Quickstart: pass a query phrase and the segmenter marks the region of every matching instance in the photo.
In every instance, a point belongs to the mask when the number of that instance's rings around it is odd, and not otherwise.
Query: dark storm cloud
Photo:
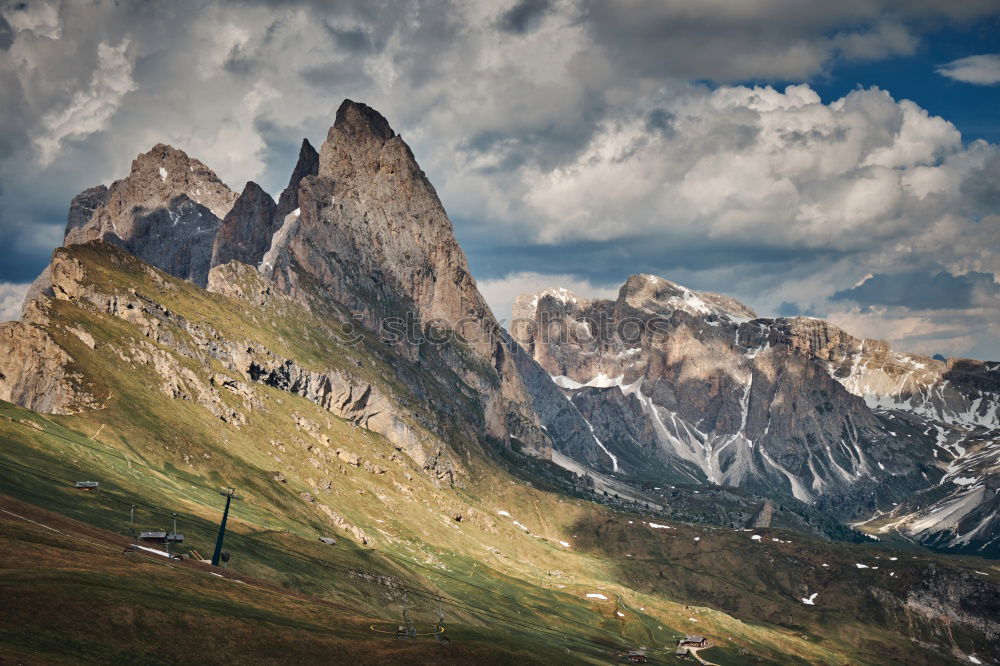
[[[815,317],[822,316],[813,307],[802,308],[797,304],[790,301],[784,301],[778,305],[773,314],[779,317],[796,317],[800,316]]]
[[[14,32],[7,20],[4,17],[0,16],[0,50],[8,50],[13,43],[15,37]]]
[[[836,292],[830,300],[851,301],[865,307],[878,306],[898,306],[914,309],[934,309],[959,310],[971,308],[981,299],[1000,302],[1000,285],[996,285],[993,274],[973,272],[958,276],[942,271],[935,274],[920,272],[874,275],[856,287]]]
[[[846,0],[834,3],[810,3],[807,7],[799,0],[774,0],[765,2],[696,3],[686,0],[584,0],[586,21],[597,43],[605,47],[621,68],[641,77],[661,78],[671,76],[720,82],[762,79],[804,80],[828,71],[831,60],[870,60],[912,53],[917,45],[916,33],[932,22],[961,21],[997,13],[998,3],[992,0],[965,3],[913,2],[906,0]]]
[[[359,29],[343,29],[327,24],[327,28],[331,36],[340,48],[352,54],[367,54],[379,50],[374,43],[369,33]]]
[[[667,110],[658,108],[653,110],[647,115],[646,122],[646,127],[649,132],[658,132],[667,136],[670,136],[674,134],[673,124],[676,119],[676,115]]]
[[[702,238],[681,238],[668,233],[658,237],[636,237],[619,239],[613,243],[594,241],[572,241],[553,245],[533,243],[530,239],[516,236],[505,238],[487,225],[474,224],[466,220],[457,220],[456,226],[460,242],[470,256],[473,271],[479,279],[495,279],[511,273],[538,271],[556,274],[573,274],[596,284],[622,284],[630,274],[647,273],[678,280],[680,275],[709,272],[722,268],[738,268],[749,276],[766,278],[770,274],[787,272],[794,265],[809,265],[815,271],[841,257],[843,253],[822,249],[808,250],[754,246],[743,243],[712,242]],[[704,290],[726,291],[731,294],[739,290],[739,285],[724,282],[706,283],[688,286]]]
[[[535,30],[551,6],[550,0],[521,0],[501,16],[499,24],[502,30],[509,33],[521,34]]]
[[[303,79],[311,85],[321,89],[337,89],[346,91],[355,90],[372,84],[371,78],[364,70],[360,69],[354,64],[348,61],[341,62],[328,62],[305,68],[300,73]]]

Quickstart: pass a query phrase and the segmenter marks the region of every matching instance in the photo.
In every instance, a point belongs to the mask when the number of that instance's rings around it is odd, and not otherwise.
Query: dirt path
[[[698,654],[700,650],[707,649],[713,646],[708,646],[704,648],[692,647],[687,648],[690,654],[698,661],[704,666],[718,666],[717,664],[705,660]]]

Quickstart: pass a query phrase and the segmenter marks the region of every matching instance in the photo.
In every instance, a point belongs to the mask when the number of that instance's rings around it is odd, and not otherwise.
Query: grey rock
[[[274,231],[275,215],[277,206],[271,197],[258,185],[252,181],[247,183],[244,190],[225,217],[214,238],[210,265],[214,267],[234,260],[255,266],[259,263],[270,246]]]
[[[297,162],[287,186],[280,195],[275,216],[276,227],[290,213],[298,207],[298,192],[301,181],[308,176],[317,176],[319,167],[319,154],[307,139],[303,139]]]

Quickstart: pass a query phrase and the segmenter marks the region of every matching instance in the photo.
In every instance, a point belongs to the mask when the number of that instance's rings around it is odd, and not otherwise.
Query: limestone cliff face
[[[72,370],[73,358],[57,343],[45,328],[32,323],[13,321],[0,324],[0,399],[17,404],[42,413],[71,414],[85,410],[99,408],[101,404],[86,387],[83,377]]]
[[[318,176],[304,176],[298,190],[298,214],[286,216],[285,228],[276,234],[273,280],[289,293],[302,293],[301,272],[309,276],[327,296],[361,318],[367,329],[382,332],[391,320],[414,329],[418,336],[400,336],[390,342],[399,353],[414,361],[426,353],[437,356],[482,396],[484,427],[489,434],[504,441],[511,436],[546,456],[549,442],[538,421],[512,359],[512,344],[493,316],[477,288],[440,200],[406,144],[380,114],[363,104],[344,101],[319,153]],[[444,345],[435,344],[426,335],[431,325],[444,337],[453,331],[458,339]]]
[[[85,191],[75,199],[70,211],[64,244],[69,245],[99,239],[120,246],[152,265],[202,286],[206,284],[212,257],[213,242],[225,216],[239,197],[201,162],[170,146],[159,144],[134,160],[129,176],[104,189],[100,187]]]
[[[477,288],[440,200],[407,146],[379,113],[364,105],[345,100],[319,153],[305,140],[293,172],[277,203],[255,183],[248,183],[240,196],[230,190],[204,164],[169,146],[159,145],[135,160],[130,176],[107,187],[91,188],[74,199],[67,219],[66,246],[98,241],[121,247],[151,266],[215,292],[265,307],[284,296],[333,320],[358,322],[409,364],[434,377],[447,395],[434,403],[467,439],[485,435],[505,444],[516,443],[546,458],[554,438],[569,450],[588,452],[598,463],[602,457],[594,436],[575,406],[565,400],[536,363],[499,326]],[[149,303],[124,309],[110,296],[74,294],[86,281],[71,273],[78,265],[59,252],[41,277],[28,303],[44,304],[47,298],[78,303],[89,302],[138,326],[145,336],[158,340],[165,319],[149,315]],[[287,359],[268,358],[238,370],[245,378],[300,388],[308,398],[334,411],[353,403],[354,389],[340,391],[345,381],[324,371],[284,365]],[[357,422],[394,438],[409,438],[396,415],[405,411],[390,398],[367,395],[362,402],[379,405],[377,417]],[[220,410],[211,384],[188,377],[169,384],[171,395],[188,396]],[[406,365],[397,369],[410,389],[423,396],[427,383]],[[333,335],[329,343],[340,346],[345,340]]]

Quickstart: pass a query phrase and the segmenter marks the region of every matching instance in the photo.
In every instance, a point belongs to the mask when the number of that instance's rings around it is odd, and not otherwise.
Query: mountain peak
[[[296,164],[291,177],[287,186],[280,196],[278,202],[276,216],[278,220],[283,220],[285,216],[298,207],[298,197],[299,185],[303,178],[317,175],[319,164],[319,154],[307,139],[303,139]]]
[[[335,122],[330,132],[338,130],[356,139],[370,137],[385,141],[393,138],[395,134],[385,117],[374,109],[364,104],[346,98],[340,106],[336,114]]]
[[[139,155],[133,160],[130,174],[127,178],[112,185],[112,191],[128,191],[129,203],[151,206],[154,201],[162,204],[170,201],[180,194],[184,194],[193,201],[204,206],[221,219],[229,212],[238,195],[222,182],[216,173],[199,160],[190,156],[184,151],[167,144],[158,143],[147,152]]]
[[[712,292],[698,292],[661,277],[649,274],[636,274],[630,276],[619,292],[619,301],[623,301],[636,308],[656,311],[681,309],[697,315],[717,314],[752,319],[758,317],[753,310],[733,298]]]

